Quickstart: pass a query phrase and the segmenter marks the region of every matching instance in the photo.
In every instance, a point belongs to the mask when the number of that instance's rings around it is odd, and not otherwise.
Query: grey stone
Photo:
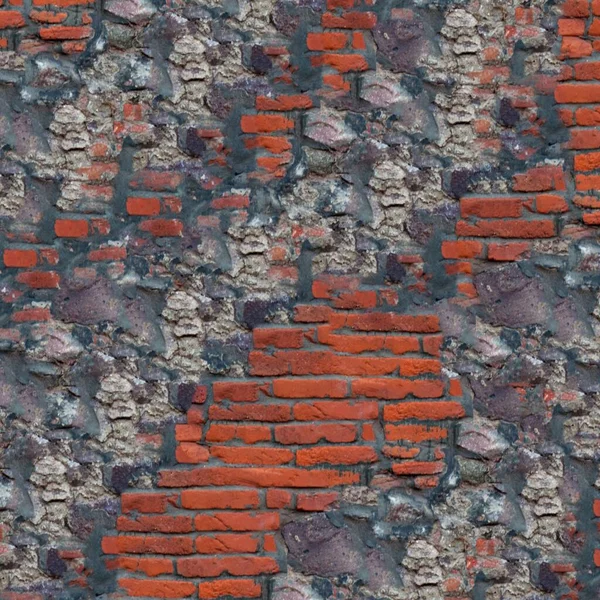
[[[504,268],[485,271],[475,276],[474,281],[487,318],[493,325],[502,325],[510,327],[522,327],[535,324],[545,323],[551,313],[550,306],[545,297],[543,287],[539,280],[525,276],[517,265],[511,265]]]
[[[363,565],[363,556],[347,528],[336,528],[325,515],[318,515],[311,518],[295,521],[285,525],[282,529],[283,538],[288,548],[288,557],[289,563],[303,573],[324,576],[334,576],[344,574],[357,574]]]
[[[157,8],[151,0],[108,0],[104,5],[104,9],[109,13],[119,17],[131,23],[138,25],[146,24],[157,11]]]
[[[488,459],[498,459],[509,446],[508,441],[495,430],[480,423],[469,421],[460,424],[460,432],[458,438],[458,446],[475,454]]]

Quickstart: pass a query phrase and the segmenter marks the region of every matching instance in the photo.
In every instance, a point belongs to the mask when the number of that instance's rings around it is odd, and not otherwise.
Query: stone
[[[517,265],[511,265],[503,268],[485,271],[475,276],[474,282],[485,312],[486,318],[494,325],[502,325],[510,327],[522,327],[530,325],[543,323],[549,318],[550,308],[541,284],[537,279],[528,277],[521,271]]]
[[[363,558],[359,547],[346,527],[335,527],[325,515],[317,515],[311,518],[295,521],[283,526],[282,534],[288,550],[288,558],[290,565],[302,573],[308,573],[325,577],[346,574],[356,574],[361,570],[363,563]]]
[[[151,0],[108,0],[105,4],[104,9],[109,13],[136,25],[142,25],[148,23],[149,21],[158,10]]]
[[[460,425],[460,430],[458,438],[458,446],[472,453],[487,459],[498,459],[509,447],[508,441],[503,437],[494,429],[481,423],[477,423],[472,421],[463,421]]]
[[[356,133],[335,113],[322,110],[312,110],[307,112],[305,128],[304,133],[306,137],[327,147],[334,149],[338,149],[346,147],[356,138]]]

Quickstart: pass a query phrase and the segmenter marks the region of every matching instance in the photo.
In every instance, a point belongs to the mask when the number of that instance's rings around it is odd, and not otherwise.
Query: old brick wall
[[[111,598],[262,598],[266,600],[589,600],[600,598],[600,306],[600,212],[600,4],[593,2],[282,0],[207,2],[184,0],[4,0],[0,5],[0,419],[0,600]]]

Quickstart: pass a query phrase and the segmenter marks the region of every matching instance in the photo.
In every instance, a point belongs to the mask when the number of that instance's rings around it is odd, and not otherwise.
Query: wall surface
[[[600,592],[600,0],[252,0],[0,0],[0,600],[73,600],[129,598],[315,600],[598,600]]]

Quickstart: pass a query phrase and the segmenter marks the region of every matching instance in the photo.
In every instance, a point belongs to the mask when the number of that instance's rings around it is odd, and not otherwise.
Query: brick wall
[[[86,3],[0,4],[0,133],[5,139],[0,163],[2,256],[1,393],[3,459],[0,483],[0,599],[5,600],[72,598],[260,598],[279,600],[376,597],[436,600],[498,598],[596,599],[600,557],[598,479],[598,329],[597,158],[595,4],[579,0],[559,6],[498,3],[419,6],[339,1],[221,6],[139,0]]]

